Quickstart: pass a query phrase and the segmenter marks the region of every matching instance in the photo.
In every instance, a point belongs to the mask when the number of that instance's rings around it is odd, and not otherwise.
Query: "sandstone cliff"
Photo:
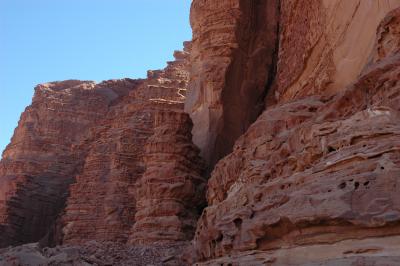
[[[149,71],[148,76],[139,86],[109,111],[106,118],[93,128],[89,146],[89,151],[82,170],[76,178],[76,183],[71,186],[71,195],[68,200],[63,220],[65,224],[63,228],[64,243],[77,243],[84,242],[88,239],[103,241],[112,241],[127,242],[131,228],[135,222],[137,185],[146,169],[144,160],[146,142],[154,133],[154,115],[164,110],[179,111],[183,110],[183,102],[188,77],[186,69],[186,53],[176,52],[177,61],[170,62],[166,69],[161,71]]]
[[[23,114],[11,142],[4,152],[0,167],[0,246],[38,241],[48,230],[61,210],[68,194],[68,187],[73,181],[77,170],[84,159],[84,150],[74,149],[88,134],[91,126],[100,121],[114,101],[128,92],[134,86],[135,82],[130,80],[111,81],[108,85],[102,84],[96,85],[92,82],[84,82],[71,80],[40,85],[36,87],[32,103]],[[119,87],[115,91],[113,87]]]
[[[276,105],[269,107],[236,143],[234,151],[217,164],[209,181],[207,196],[209,206],[204,210],[199,222],[194,242],[196,250],[200,260],[216,259],[204,264],[221,264],[235,261],[245,265],[258,265],[271,263],[279,265],[397,265],[400,261],[399,223],[400,219],[398,180],[400,174],[399,81],[400,74],[399,33],[400,8],[387,15],[379,26],[375,40],[368,40],[374,48],[361,59],[365,64],[359,76],[332,66],[333,74],[314,77],[332,77],[332,91],[326,85],[318,89],[313,75],[307,77],[313,90],[302,89],[292,95],[293,89],[307,84],[299,80],[285,89],[282,97],[276,93]],[[280,55],[278,65],[277,88],[293,74],[289,71],[279,74],[279,68],[285,65],[285,57]],[[336,75],[349,75],[348,85],[340,88],[337,82],[345,82],[346,79],[335,80]],[[285,45],[281,45],[280,53],[285,54]],[[283,30],[281,41],[287,36]],[[285,79],[279,79],[279,75],[284,75]],[[360,7],[367,2],[360,1]],[[292,33],[289,37],[298,36]]]
[[[196,0],[192,2],[191,17],[191,23],[193,30],[193,46],[190,60],[191,62],[189,91],[185,105],[185,109],[191,116],[194,123],[193,138],[194,143],[201,148],[203,156],[211,167],[222,157],[230,152],[236,139],[243,134],[264,108],[263,102],[267,91],[267,86],[273,77],[275,56],[278,34],[279,1],[273,0],[258,0],[250,1],[238,0],[218,1]]]
[[[190,17],[194,37],[165,69],[150,72],[144,80],[113,80],[97,84],[85,81],[66,81],[38,85],[31,107],[26,109],[0,164],[0,247],[40,241],[40,245],[32,244],[0,250],[0,265],[33,261],[47,265],[59,264],[120,265],[186,265],[196,263],[200,265],[400,265],[400,259],[400,90],[400,2],[396,0],[193,0]],[[53,244],[63,244],[55,248],[42,248]]]

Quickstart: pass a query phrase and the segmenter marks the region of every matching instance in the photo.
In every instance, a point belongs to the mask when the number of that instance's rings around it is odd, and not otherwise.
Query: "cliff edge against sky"
[[[400,264],[400,29],[400,2],[396,0],[233,0],[193,0],[191,11],[192,41],[184,43],[184,51],[175,51],[175,58],[164,70],[149,71],[147,79],[135,80],[129,79],[105,81],[101,83],[71,80],[38,85],[31,104],[22,115],[11,142],[4,151],[0,165],[0,248],[0,265],[142,265],[396,265]]]

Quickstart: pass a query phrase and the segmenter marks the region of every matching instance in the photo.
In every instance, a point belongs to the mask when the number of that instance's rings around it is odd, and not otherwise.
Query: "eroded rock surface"
[[[30,260],[45,265],[191,265],[347,265],[400,265],[400,2],[396,0],[253,0],[193,0],[191,15],[194,42],[185,44],[184,52],[175,52],[175,60],[162,70],[149,71],[147,79],[107,81],[99,84],[83,81],[66,81],[38,86],[32,105],[26,110],[0,164],[0,246],[13,245],[41,240],[39,244],[32,244],[0,250],[0,264],[23,264]],[[207,184],[206,179],[214,164],[225,155],[216,165]],[[47,248],[42,247],[63,242],[62,246]],[[199,157],[200,150],[207,164]],[[209,205],[204,207],[204,195]]]
[[[317,95],[286,103],[282,103],[267,109],[237,142],[233,152],[218,163],[209,182],[207,195],[209,206],[205,209],[199,222],[195,238],[195,247],[200,259],[205,260],[222,257],[221,261],[233,261],[229,256],[248,258],[248,251],[258,250],[264,255],[273,249],[283,249],[294,250],[303,245],[331,244],[350,239],[381,237],[383,242],[386,236],[392,236],[395,245],[399,244],[398,240],[400,215],[400,199],[399,195],[400,157],[400,56],[396,51],[394,43],[398,43],[400,9],[396,9],[381,23],[370,62],[356,83],[348,86],[333,96]],[[359,258],[348,258],[344,253],[342,258],[338,254],[333,264],[342,261],[344,266],[364,262],[364,254]],[[395,265],[399,254],[395,252],[388,257],[388,265]],[[378,258],[368,258],[365,263],[379,262]],[[385,257],[385,251],[377,254],[371,256]],[[315,258],[317,264],[330,262]],[[359,242],[353,241],[353,248],[357,249]],[[285,258],[275,258],[282,263]],[[291,263],[296,264],[295,254]]]
[[[284,102],[310,95],[319,94],[331,95],[343,90],[350,84],[356,81],[369,59],[369,55],[373,49],[376,36],[376,29],[383,18],[392,10],[400,6],[400,2],[396,0],[352,0],[348,1],[338,0],[309,0],[305,1],[290,0],[281,2],[280,33],[279,49],[276,80],[274,95],[275,101]]]
[[[182,112],[188,80],[187,59],[190,43],[186,43],[186,52],[175,52],[176,61],[170,62],[164,70],[148,72],[148,77],[140,86],[109,111],[106,119],[94,128],[90,148],[82,173],[77,176],[77,182],[71,186],[71,192],[63,219],[64,224],[63,231],[65,243],[81,243],[89,240],[127,242],[143,244],[157,242],[191,240],[199,212],[197,208],[204,204],[201,200],[204,196],[204,179],[200,176],[201,160],[196,155],[196,148],[191,144],[190,119]]]
[[[84,159],[84,151],[75,148],[87,135],[91,126],[101,120],[114,100],[128,93],[134,86],[134,80],[117,80],[96,85],[92,82],[70,80],[68,81],[50,83],[36,86],[32,103],[22,115],[19,123],[11,142],[4,151],[0,166],[0,246],[37,241],[47,232],[64,206],[65,200],[68,195],[68,187],[73,181],[77,170]]]
[[[235,140],[242,135],[263,109],[267,84],[273,76],[275,50],[277,42],[279,8],[277,0],[256,0],[252,1],[236,0],[213,1],[203,0],[193,0],[191,14],[191,23],[193,30],[193,46],[191,57],[190,81],[187,99],[185,103],[185,109],[191,116],[194,123],[193,140],[196,145],[201,148],[202,155],[211,166],[231,150]]]
[[[140,182],[136,198],[136,206],[135,225],[129,242],[133,244],[166,243],[191,240],[194,234],[198,217],[205,202],[205,187],[206,181],[203,176],[204,165],[199,155],[199,150],[191,142],[191,136],[192,123],[189,116],[181,111],[162,111],[155,114],[155,132],[147,141],[144,158],[146,170]]]

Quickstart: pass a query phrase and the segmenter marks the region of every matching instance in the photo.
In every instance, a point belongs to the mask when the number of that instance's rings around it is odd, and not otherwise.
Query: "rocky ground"
[[[80,266],[104,266],[119,265],[123,266],[146,265],[185,265],[182,258],[188,243],[178,243],[170,245],[134,246],[129,246],[122,244],[117,244],[112,242],[102,243],[92,241],[80,246],[66,245],[52,248],[42,247],[37,243],[28,244],[15,247],[4,248],[0,250],[0,266],[65,266],[69,265]]]

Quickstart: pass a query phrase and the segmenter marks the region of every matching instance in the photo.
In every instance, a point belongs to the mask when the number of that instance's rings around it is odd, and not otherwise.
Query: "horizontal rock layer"
[[[44,263],[75,263],[127,265],[149,263],[164,265],[198,264],[205,265],[399,265],[400,202],[398,178],[400,173],[400,3],[396,0],[303,0],[253,0],[193,0],[191,12],[193,43],[186,43],[184,52],[175,52],[175,60],[162,70],[149,71],[145,80],[119,80],[100,83],[72,81],[45,84],[37,87],[33,103],[22,116],[12,141],[4,153],[0,166],[0,247],[41,240],[40,244],[0,250],[0,263],[23,262],[26,258]],[[206,161],[206,172],[198,149],[191,141],[192,135]],[[54,249],[40,247],[61,242],[65,245]],[[215,163],[225,155],[216,165],[206,186],[206,180]],[[208,204],[203,213],[205,189]],[[194,234],[193,246],[188,245]]]
[[[186,43],[186,52],[175,52],[176,61],[170,62],[163,71],[150,71],[146,80],[107,113],[107,117],[92,129],[89,151],[82,171],[76,178],[77,182],[71,186],[71,195],[68,200],[63,220],[64,243],[81,243],[89,240],[126,242],[147,244],[157,242],[191,240],[198,215],[197,207],[203,205],[201,200],[204,193],[204,181],[200,176],[198,165],[200,158],[196,156],[196,148],[191,144],[190,121],[183,113],[183,105],[188,81],[187,58],[191,43]]]
[[[84,151],[75,148],[87,135],[91,126],[100,121],[114,101],[126,94],[131,90],[135,82],[127,79],[111,81],[97,85],[92,82],[83,82],[74,80],[44,84],[36,87],[32,103],[22,115],[18,126],[10,143],[4,152],[0,165],[0,246],[37,241],[44,236],[54,222],[63,205],[68,194],[68,187],[73,181],[77,170],[84,159]]]
[[[196,227],[196,223],[202,207],[205,203],[205,180],[202,176],[204,164],[199,156],[199,150],[191,142],[191,136],[192,123],[188,115],[180,111],[162,111],[155,114],[155,133],[147,140],[144,159],[146,170],[139,182],[136,197],[136,208],[135,221],[132,234],[129,242],[133,244],[137,243],[146,244],[156,242],[171,243],[192,239]]]
[[[187,61],[191,43],[187,42],[183,52],[175,52],[175,61],[169,62],[164,70],[148,71],[148,78],[144,80],[112,80],[96,84],[92,82],[70,81],[51,83],[38,86],[32,104],[23,115],[12,142],[4,153],[1,164],[0,225],[1,245],[12,245],[41,240],[41,244],[70,243],[79,244],[89,240],[110,241],[126,243],[131,233],[135,243],[142,242],[139,238],[145,239],[149,243],[166,240],[160,229],[163,213],[171,213],[163,219],[173,218],[168,226],[176,229],[171,234],[171,241],[192,239],[197,218],[204,203],[204,179],[200,176],[202,165],[197,149],[191,142],[191,122],[189,117],[182,112],[188,80]],[[142,210],[152,195],[145,193],[157,191],[158,201],[170,200],[170,204],[164,204],[159,214],[161,221],[145,224],[144,219],[150,219],[156,210]],[[172,114],[164,121],[155,121],[155,117],[163,117],[163,114]],[[143,227],[152,238],[139,237]],[[141,220],[141,226],[132,227],[135,223],[135,216]],[[162,183],[157,179],[161,173],[166,174]],[[144,161],[145,156],[156,159],[156,162]],[[175,140],[174,146],[160,144]],[[149,152],[146,156],[145,144],[149,141]],[[184,188],[190,190],[180,193],[182,181]],[[144,188],[150,180],[153,185],[148,189]],[[153,168],[155,164],[166,168]],[[141,180],[147,167],[147,175]],[[152,151],[154,145],[158,150]],[[168,184],[173,184],[168,190]]]
[[[195,248],[200,259],[207,260],[220,257],[227,261],[231,261],[228,256],[238,256],[239,262],[242,253],[244,261],[249,258],[247,251],[255,250],[262,252],[277,249],[299,250],[301,245],[331,244],[348,239],[392,236],[400,234],[400,203],[398,177],[400,173],[400,79],[400,57],[393,45],[399,42],[399,28],[400,8],[389,14],[380,26],[375,47],[370,57],[370,61],[357,82],[347,87],[334,96],[312,96],[268,108],[236,143],[234,151],[217,164],[209,181],[207,196],[209,205],[200,217],[195,239]],[[344,265],[352,264],[343,254]],[[389,260],[398,261],[397,253]],[[354,249],[359,244],[354,241]],[[279,262],[285,258],[276,258]]]

